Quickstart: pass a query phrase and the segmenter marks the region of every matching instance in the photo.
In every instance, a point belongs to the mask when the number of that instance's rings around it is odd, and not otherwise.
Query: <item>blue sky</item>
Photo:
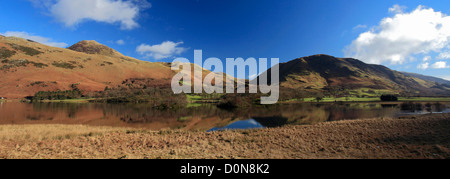
[[[242,57],[269,58],[280,58],[280,62],[286,62],[300,57],[318,54],[327,54],[339,57],[354,57],[366,62],[385,65],[395,70],[413,72],[450,79],[450,39],[449,28],[450,1],[434,0],[423,1],[407,0],[292,0],[121,0],[4,0],[0,8],[0,34],[28,37],[53,46],[67,47],[81,40],[94,40],[111,47],[126,55],[143,60],[170,62],[176,57],[184,57],[193,60],[194,49],[202,49],[204,58],[217,57],[221,59]],[[435,28],[425,28],[430,22]]]

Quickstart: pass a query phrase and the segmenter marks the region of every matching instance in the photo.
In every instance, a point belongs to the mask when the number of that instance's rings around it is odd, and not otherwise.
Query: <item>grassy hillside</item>
[[[286,89],[290,89],[298,91],[317,91],[321,92],[334,93],[334,96],[346,95],[359,96],[375,96],[388,93],[401,94],[407,96],[446,96],[450,95],[450,87],[435,82],[417,78],[392,70],[384,66],[366,64],[358,60],[349,58],[338,58],[326,55],[315,55],[312,56],[300,58],[284,63],[279,64],[280,72],[280,86]],[[265,74],[270,74],[272,69],[269,69]]]
[[[19,98],[33,95],[39,91],[71,90],[74,86],[86,92],[93,91],[103,91],[107,86],[114,87],[121,84],[125,79],[134,78],[149,78],[164,83],[170,84],[170,80],[174,73],[168,64],[162,63],[153,63],[141,61],[130,57],[126,57],[117,52],[115,55],[95,54],[89,54],[66,49],[51,47],[31,41],[14,37],[0,37],[0,48],[2,52],[0,67],[0,96],[4,96],[10,98]]]
[[[0,97],[21,98],[28,96],[33,96],[36,92],[43,91],[64,91],[77,89],[87,93],[102,91],[108,88],[120,88],[124,86],[135,88],[132,86],[159,87],[165,87],[169,88],[173,77],[177,73],[171,70],[171,63],[156,63],[143,61],[130,57],[125,56],[113,49],[94,41],[82,41],[66,49],[47,46],[33,41],[15,37],[6,37],[0,36],[0,76]],[[203,69],[203,78],[211,72]],[[224,78],[230,78],[236,80],[230,76],[225,75]],[[190,75],[194,80],[194,73]]]

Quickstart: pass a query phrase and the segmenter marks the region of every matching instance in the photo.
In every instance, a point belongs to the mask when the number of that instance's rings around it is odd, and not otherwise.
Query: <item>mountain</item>
[[[170,88],[172,79],[177,72],[171,70],[171,63],[148,62],[126,56],[115,50],[99,43],[95,41],[84,40],[77,43],[67,48],[68,49],[47,46],[33,41],[16,37],[8,37],[0,36],[0,97],[15,98],[22,98],[28,96],[33,96],[36,92],[43,91],[72,90],[75,88],[79,89],[85,93],[103,91],[106,87],[111,88],[122,86],[127,86],[131,88],[138,87],[159,87]],[[203,68],[203,78],[211,72]],[[224,81],[227,77],[233,80],[237,80],[229,75],[224,75]],[[191,79],[194,80],[194,73],[191,73]]]
[[[279,63],[280,79],[280,87],[285,89],[304,90],[328,91],[336,88],[341,90],[346,89],[356,91],[377,91],[385,93],[408,93],[414,95],[428,95],[432,96],[441,95],[450,95],[450,88],[432,81],[422,79],[401,73],[380,65],[373,65],[367,64],[359,60],[350,58],[338,58],[327,55],[315,55],[296,59],[285,63]],[[269,75],[272,69],[270,69],[264,73]]]
[[[430,81],[443,84],[448,85],[450,85],[450,81],[440,78],[429,76],[419,74],[415,73],[403,72],[402,73],[408,76],[410,76],[424,80]]]
[[[93,40],[83,40],[67,48],[68,49],[75,51],[84,53],[89,54],[94,54],[107,56],[111,57],[122,58],[131,58],[125,56],[119,52],[113,49],[99,43]]]
[[[19,98],[33,95],[39,91],[71,90],[75,87],[86,92],[98,91],[102,91],[107,87],[115,87],[122,84],[126,79],[150,79],[152,84],[157,86],[164,85],[170,85],[171,79],[175,72],[170,69],[170,64],[166,63],[154,63],[142,61],[129,57],[123,55],[116,51],[94,41],[82,41],[66,49],[47,46],[33,41],[15,37],[6,37],[2,36],[0,39],[0,97]]]

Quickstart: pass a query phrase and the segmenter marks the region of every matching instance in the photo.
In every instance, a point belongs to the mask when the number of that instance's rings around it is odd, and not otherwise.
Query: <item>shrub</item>
[[[67,69],[72,69],[76,68],[76,66],[70,63],[64,62],[53,62],[52,65],[56,67]]]
[[[8,65],[2,65],[4,66],[0,67],[0,70],[8,70],[12,68],[19,67],[27,66],[30,62],[28,60],[24,60],[20,59],[21,60],[2,60],[2,64],[3,63]]]
[[[8,58],[16,54],[16,52],[14,51],[8,50],[7,48],[3,47],[1,48],[0,49],[0,58]]]
[[[40,91],[35,94],[33,98],[33,100],[38,100],[36,101],[43,100],[58,100],[73,99],[77,99],[82,97],[82,95],[81,91],[77,90],[68,90],[66,91]]]
[[[218,105],[216,105],[220,108],[228,109],[239,108],[244,108],[252,106],[252,105],[257,103],[260,98],[258,95],[254,94],[227,94],[221,97]]]
[[[48,65],[46,64],[41,63],[31,62],[35,67],[40,68],[48,67]]]
[[[31,64],[38,68],[43,68],[48,66],[48,65],[41,63],[31,62],[25,59],[20,59],[18,60],[4,60],[0,61],[4,64],[8,64],[1,67],[0,66],[0,70],[3,70],[18,67],[23,67],[29,65],[27,64]]]
[[[9,44],[10,46],[16,50],[19,50],[25,52],[26,55],[33,56],[38,55],[42,53],[44,52],[42,52],[32,48],[19,45],[15,44]]]
[[[173,94],[173,91],[169,88],[154,88],[138,89],[116,88],[105,88],[105,92],[101,92],[103,99],[96,100],[97,102],[118,103],[144,103],[155,108],[161,109],[170,108],[177,108],[186,106],[187,102],[186,94]]]
[[[383,95],[380,97],[381,101],[398,101],[398,97],[394,95]]]
[[[41,81],[37,81],[29,84],[32,86],[39,85],[45,84],[45,82]]]

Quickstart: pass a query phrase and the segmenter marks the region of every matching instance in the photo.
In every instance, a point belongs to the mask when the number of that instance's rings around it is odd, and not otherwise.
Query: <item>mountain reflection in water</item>
[[[242,129],[253,128],[276,127],[286,125],[299,125],[314,124],[327,121],[347,120],[365,118],[394,117],[402,112],[397,104],[361,103],[337,104],[316,104],[310,103],[286,105],[257,106],[247,109],[240,109],[231,111],[220,109],[212,105],[203,105],[196,107],[183,108],[179,109],[157,110],[142,104],[95,104],[49,103],[36,103],[32,104],[24,103],[2,103],[0,106],[0,125],[9,124],[79,124],[97,126],[105,126],[139,128],[154,130],[169,129],[201,130],[208,131],[231,129]],[[447,104],[444,110],[447,110]]]

